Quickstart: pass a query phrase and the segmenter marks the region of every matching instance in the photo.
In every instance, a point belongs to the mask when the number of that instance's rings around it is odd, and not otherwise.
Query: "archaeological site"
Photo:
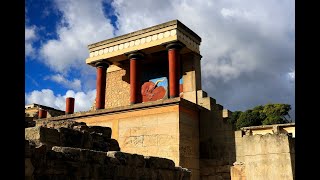
[[[96,97],[91,109],[85,112],[74,112],[75,99],[71,97],[67,98],[65,111],[55,109],[37,104],[28,105],[25,109],[25,179],[72,180],[132,179],[159,180],[295,180],[295,123],[247,127],[237,130],[226,121],[232,112],[226,109],[202,89],[201,80],[201,54],[199,49],[202,38],[178,20],[168,22],[88,45],[89,57],[83,62],[96,69]]]

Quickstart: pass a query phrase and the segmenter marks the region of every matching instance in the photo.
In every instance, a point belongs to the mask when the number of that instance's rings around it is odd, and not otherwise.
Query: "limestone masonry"
[[[61,180],[78,179],[88,180],[95,179],[170,179],[190,179],[190,171],[184,168],[176,167],[173,161],[168,159],[150,156],[145,156],[120,152],[119,146],[116,140],[111,139],[111,129],[107,127],[87,126],[83,123],[79,123],[70,121],[61,121],[57,123],[49,122],[33,127],[25,128],[25,179],[46,179],[50,180],[57,179]]]
[[[245,128],[236,132],[232,125],[226,121],[232,112],[219,104],[202,89],[201,78],[201,57],[200,50],[201,38],[194,32],[178,20],[168,22],[134,32],[88,45],[89,56],[84,62],[96,69],[97,74],[96,83],[96,98],[90,111],[73,113],[73,105],[67,105],[65,113],[55,116],[43,116],[39,109],[40,118],[32,119],[26,126],[26,148],[31,150],[26,159],[30,173],[25,177],[47,177],[52,176],[58,178],[67,173],[70,179],[187,179],[239,180],[243,179],[252,180],[263,179],[288,180],[294,179],[294,150],[295,124],[290,124]],[[127,157],[128,161],[122,162],[121,157]]]

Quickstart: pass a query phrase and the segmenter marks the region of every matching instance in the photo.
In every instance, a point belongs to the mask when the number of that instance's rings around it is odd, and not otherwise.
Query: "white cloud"
[[[81,90],[81,81],[78,79],[74,79],[71,81],[65,78],[63,75],[59,74],[54,74],[56,75],[49,76],[45,78],[46,79],[44,80],[49,79],[64,86],[64,87],[69,88],[75,90]]]
[[[96,94],[96,90],[92,90],[85,92],[77,92],[70,90],[67,91],[65,95],[61,95],[59,94],[55,95],[53,91],[49,89],[43,89],[40,91],[35,90],[29,93],[25,93],[25,104],[30,104],[35,103],[51,107],[62,110],[65,110],[66,104],[65,100],[67,97],[71,97],[75,98],[75,107],[74,111],[76,112],[83,111],[87,111],[90,109],[94,102]]]
[[[182,0],[167,0],[163,1],[135,0],[126,1],[122,0],[116,0],[112,3],[118,18],[117,25],[119,29],[115,34],[120,35],[175,19],[179,20],[199,35],[202,39],[200,47],[200,52],[203,57],[201,61],[202,73],[202,84],[203,88],[211,96],[217,99],[217,102],[232,110],[244,110],[259,104],[264,104],[268,102],[279,102],[288,103],[294,105],[294,83],[289,83],[288,78],[283,78],[285,74],[290,73],[292,68],[294,68],[295,50],[294,44],[295,24],[295,5],[293,1],[289,0],[278,1],[278,0],[259,1],[251,0],[232,0],[224,1],[220,0],[212,1]],[[139,9],[133,12],[132,9]]]
[[[175,19],[179,20],[199,35],[202,39],[200,50],[202,57],[201,63],[202,71],[202,82],[203,88],[211,96],[217,99],[217,102],[232,110],[243,110],[258,104],[279,101],[286,103],[294,104],[294,83],[288,78],[283,78],[285,74],[293,77],[292,70],[294,66],[295,52],[294,41],[295,27],[295,5],[293,1],[289,0],[280,1],[276,0],[261,1],[249,0],[208,1],[186,0],[132,0],[128,1],[120,0],[113,0],[112,4],[117,18],[117,28],[115,35],[120,35]],[[71,68],[81,69],[81,74],[94,69],[85,64],[85,60],[88,56],[87,44],[96,42],[113,37],[114,29],[103,13],[102,0],[96,1],[55,0],[57,7],[62,12],[63,18],[57,29],[59,39],[46,42],[41,48],[41,54],[44,59],[44,63],[59,73],[63,73]],[[82,75],[81,80],[86,77]]]
[[[43,60],[43,62],[53,70],[62,73],[71,69],[69,68],[80,69],[84,66],[87,68],[92,68],[85,64],[85,60],[89,55],[87,47],[88,44],[96,42],[113,37],[113,31],[114,29],[109,20],[104,15],[103,8],[103,0],[97,0],[93,1],[89,0],[83,0],[79,1],[75,0],[56,0],[55,4],[57,8],[62,14],[62,20],[57,29],[58,39],[48,40],[40,49],[40,54]]]
[[[241,73],[252,72],[258,69],[263,69],[268,62],[278,62],[282,55],[278,53],[288,56],[280,62],[278,68],[283,68],[283,64],[287,65],[289,61],[293,62],[294,54],[294,41],[288,38],[287,33],[294,30],[294,3],[289,0],[280,2],[275,0],[267,1],[260,1],[248,0],[240,1],[236,0],[224,1],[205,1],[187,0],[165,1],[133,0],[129,1],[115,0],[113,5],[118,15],[118,19],[119,35],[174,19],[178,19],[189,27],[202,37],[202,43],[200,47],[203,58],[203,67],[205,77],[213,76],[219,78],[230,80],[239,77]],[[229,62],[224,64],[220,62],[227,58]],[[277,56],[269,55],[277,52]],[[132,11],[132,9],[139,9],[139,11]]]
[[[25,56],[28,57],[35,57],[36,50],[35,49],[33,46],[33,43],[37,40],[36,31],[37,30],[36,26],[26,26],[25,29]]]

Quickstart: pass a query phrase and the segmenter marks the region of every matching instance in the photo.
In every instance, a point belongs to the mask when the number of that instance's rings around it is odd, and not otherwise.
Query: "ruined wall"
[[[191,175],[189,170],[179,167],[175,167],[175,163],[172,160],[163,158],[124,153],[119,151],[114,151],[116,146],[108,141],[111,135],[111,129],[107,127],[92,126],[88,126],[84,123],[79,123],[72,121],[51,122],[47,121],[35,127],[27,128],[25,130],[25,179],[45,179],[52,180],[59,179],[63,180],[78,179],[88,180],[99,179],[161,179],[166,180],[182,179],[189,180]]]
[[[30,117],[32,117],[36,119],[38,118],[39,107],[33,107],[35,108],[31,108],[25,109],[25,116]],[[63,111],[61,111],[49,109],[45,109],[47,112],[47,117],[50,118],[48,117],[53,117],[61,115],[63,115],[66,113]]]
[[[193,180],[194,179],[199,179],[200,174],[199,159],[199,115],[197,111],[190,109],[182,107],[180,107],[179,112],[180,121],[179,122],[179,138],[180,136],[179,143],[179,154],[180,160],[179,165],[184,167],[188,167],[189,170],[191,170]]]
[[[295,139],[290,135],[282,133],[271,134],[267,134],[245,135],[239,131],[236,132],[237,146],[236,148],[237,152],[237,160],[236,164],[241,163],[245,167],[245,171],[236,171],[237,167],[232,167],[234,173],[232,179],[236,179],[240,176],[244,176],[245,173],[246,180],[256,180],[279,179],[295,179],[295,165],[294,167],[295,159]],[[243,175],[239,175],[240,172]]]
[[[55,124],[68,118],[73,118],[68,121],[81,123],[85,123],[89,126],[99,126],[112,128],[111,137],[118,141],[120,147],[122,152],[140,154],[146,156],[156,156],[171,159],[177,166],[181,166],[192,169],[192,179],[199,179],[199,109],[195,104],[180,98],[167,99],[160,102],[156,101],[111,109],[78,113],[37,121],[37,125],[45,126],[47,127],[52,126],[47,121],[55,121]]]
[[[130,78],[129,73],[130,75],[128,63],[126,64],[121,66],[117,66],[113,65],[108,68],[106,80],[106,92],[105,107],[108,108],[130,105]]]
[[[203,178],[230,179],[230,168],[235,160],[235,148],[234,131],[232,125],[227,122],[223,117],[223,107],[216,103],[215,99],[210,97],[206,97],[206,94],[200,91],[198,92],[199,96],[198,103],[206,109],[200,111],[200,176]]]

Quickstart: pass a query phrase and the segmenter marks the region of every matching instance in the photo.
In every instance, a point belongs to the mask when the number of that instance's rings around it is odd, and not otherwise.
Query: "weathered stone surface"
[[[111,138],[112,131],[110,127],[94,126],[87,126],[89,127],[88,130],[90,133],[94,133],[92,132],[102,135],[102,137],[109,138]]]
[[[58,129],[60,133],[60,144],[61,146],[70,147],[79,147],[77,148],[83,147],[83,133],[80,132],[72,129],[62,127]],[[59,145],[58,143],[57,145]]]
[[[36,123],[33,119],[35,118],[32,117],[25,117],[25,128],[32,127],[33,127],[37,124]]]
[[[91,136],[93,141],[92,144],[92,149],[94,149],[100,151],[108,151],[108,144],[104,139],[104,137],[100,134],[93,132],[94,133],[90,133],[90,137]]]
[[[173,180],[175,179],[190,180],[190,171],[181,167],[171,168],[172,163],[166,159],[162,158],[152,157],[146,158],[152,162],[151,168],[145,167],[146,159],[141,155],[124,153],[117,151],[104,152],[86,149],[54,146],[50,150],[47,145],[43,144],[37,147],[33,146],[29,141],[26,141],[26,145],[31,153],[31,158],[25,158],[25,179],[41,179],[56,180],[64,179],[68,180],[75,179],[83,179],[87,180],[96,179],[146,179]],[[161,163],[158,167],[155,163],[159,162]]]
[[[91,162],[100,164],[104,164],[106,157],[107,154],[104,152],[86,149],[77,148],[63,147],[54,146],[53,148],[52,146],[52,150],[56,152],[60,152],[64,154],[66,159],[69,160],[74,161],[78,161]]]
[[[25,128],[25,139],[28,140],[32,141],[37,145],[41,144],[39,143],[44,143],[51,146],[55,145],[60,144],[60,137],[59,133],[56,129],[52,129],[41,127],[31,127],[29,128]]]
[[[33,164],[32,166],[31,158],[25,158],[25,176],[32,176],[34,169]]]
[[[121,164],[130,166],[135,167],[145,167],[145,161],[143,156],[141,155],[135,154],[131,154],[118,151],[109,151],[108,153],[107,151],[107,156],[112,158],[116,158]]]
[[[87,125],[83,122],[78,122],[70,120],[60,120],[56,121],[44,120],[40,120],[36,121],[36,126],[40,126],[49,128],[53,128],[57,129],[62,127],[67,128],[72,128],[76,126]]]
[[[106,142],[107,142],[109,147],[108,146],[108,151],[120,151],[120,147],[118,141],[114,139],[107,139]]]
[[[168,169],[174,169],[175,165],[175,164],[172,160],[164,158],[150,156],[146,156],[145,158],[144,156],[146,163],[146,167],[151,168]]]

